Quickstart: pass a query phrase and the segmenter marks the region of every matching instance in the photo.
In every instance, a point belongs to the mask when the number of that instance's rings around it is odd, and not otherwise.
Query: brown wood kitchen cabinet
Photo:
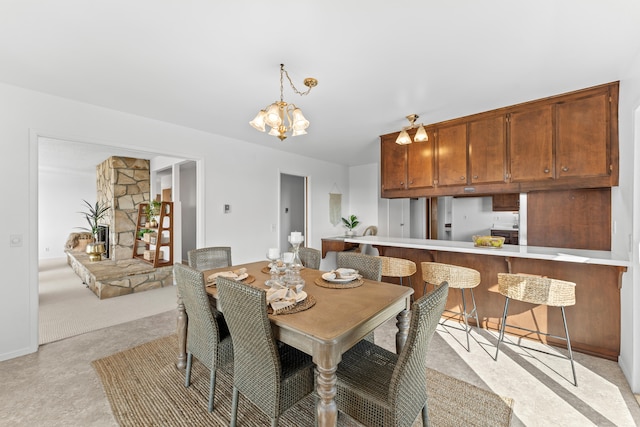
[[[492,211],[509,211],[514,212],[519,211],[519,193],[502,193],[498,194],[494,194],[492,197]]]
[[[383,197],[385,191],[396,190],[402,190],[406,188],[407,170],[407,149],[405,145],[400,145],[395,142],[398,133],[382,137],[381,148],[381,182]]]
[[[607,188],[618,185],[618,95],[619,81],[607,84],[429,125],[435,136],[435,156],[432,163],[424,155],[425,148],[414,143],[400,148],[394,143],[398,133],[381,136],[382,152],[381,169],[382,197],[428,197],[444,195],[518,193],[533,191],[562,190],[586,188]]]
[[[451,126],[441,127],[436,129],[436,167],[437,173],[436,184],[438,187],[451,186],[463,186],[467,184],[467,123],[462,123]]]
[[[395,142],[398,133],[384,136],[382,140],[381,154],[382,188],[383,194],[387,191],[434,187],[434,181],[433,173],[434,167],[434,139],[433,130],[426,130],[429,137],[428,141],[416,142],[406,145],[400,145]],[[416,129],[408,131],[412,139]]]
[[[503,183],[506,179],[506,129],[505,124],[506,120],[504,115],[499,115],[469,122],[468,127],[468,141],[470,184],[474,185],[486,183]]]
[[[544,105],[538,108],[511,111],[508,116],[509,135],[510,182],[518,182],[537,181],[553,179],[554,175],[553,142],[553,105]]]
[[[567,177],[580,177],[609,176],[611,172],[610,149],[610,110],[609,106],[610,100],[609,88],[605,87],[594,91],[588,92],[577,98],[559,102],[556,107],[556,178],[561,179]]]

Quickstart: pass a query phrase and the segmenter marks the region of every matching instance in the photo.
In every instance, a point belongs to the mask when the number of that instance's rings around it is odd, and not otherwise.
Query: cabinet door
[[[384,137],[381,142],[381,182],[382,190],[392,190],[405,189],[406,178],[407,150],[406,145],[400,145],[395,143],[395,137]]]
[[[429,141],[419,142],[414,142],[407,146],[407,188],[420,188],[433,187],[433,172],[434,166],[433,145],[434,137],[432,133],[427,130],[429,137]]]
[[[468,137],[469,145],[469,155],[470,181],[473,184],[490,183],[498,183],[505,182],[506,172],[506,158],[505,115],[498,116],[471,122],[468,124],[469,128],[469,133]]]
[[[494,194],[492,197],[492,211],[510,211],[512,212],[519,211],[519,193],[503,193],[501,194]]]
[[[467,185],[467,124],[461,124],[437,129],[437,135],[436,139],[437,147],[437,186]]]
[[[552,117],[553,105],[546,105],[536,109],[511,112],[509,116],[509,150],[510,178],[511,182],[517,182],[536,181],[548,179],[553,179],[553,122]]]
[[[609,92],[605,91],[589,97],[569,101],[557,104],[556,109],[557,132],[556,153],[556,173],[558,178],[567,177],[605,176],[610,174],[609,137]]]

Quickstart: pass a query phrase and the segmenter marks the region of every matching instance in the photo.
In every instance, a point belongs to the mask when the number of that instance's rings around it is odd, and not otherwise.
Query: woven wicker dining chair
[[[479,285],[481,280],[480,274],[477,270],[465,267],[447,264],[431,262],[421,262],[422,276],[424,282],[423,293],[425,293],[427,282],[435,286],[444,281],[448,282],[450,288],[456,288],[461,290],[462,304],[462,311],[458,312],[449,310],[444,311],[459,315],[464,320],[464,328],[466,335],[467,345],[466,350],[470,352],[470,337],[471,327],[469,326],[468,319],[474,316],[477,328],[481,328],[477,312],[477,308],[473,291],[473,288]],[[465,295],[465,289],[469,289],[471,294],[473,309],[468,312]],[[440,323],[445,326],[445,320]]]
[[[234,364],[233,391],[230,426],[236,426],[239,394],[247,398],[271,419],[271,426],[277,426],[281,414],[313,391],[314,384],[313,363],[310,356],[294,348],[282,343],[276,343],[267,313],[266,291],[225,278],[218,278],[217,283],[220,306],[224,312],[234,344]]]
[[[427,295],[423,296],[412,304],[410,324],[406,343],[398,355],[367,341],[361,341],[343,355],[337,371],[336,403],[339,409],[360,423],[369,426],[411,426],[421,412],[423,426],[428,426],[427,380],[426,376],[427,352],[430,342],[445,306],[449,288],[446,282]]]
[[[231,337],[224,321],[215,318],[210,306],[203,273],[180,263],[175,263],[174,268],[174,273],[180,296],[184,304],[188,318],[187,341],[187,363],[185,375],[185,388],[190,386],[191,373],[193,355],[210,370],[210,377],[208,411],[212,412],[214,406],[216,375],[216,370],[220,368],[231,371],[233,359],[233,349]]]
[[[500,328],[499,338],[497,343],[495,360],[497,361],[500,344],[503,340],[506,327],[518,329],[566,341],[573,375],[574,385],[578,386],[565,312],[565,307],[575,305],[575,283],[546,277],[524,274],[498,273],[498,290],[505,298],[505,305]],[[509,303],[511,299],[537,305],[544,305],[561,308],[562,317],[565,333],[564,337],[553,335],[549,333],[530,329],[506,323],[508,312]],[[530,347],[525,348],[540,351]]]
[[[303,265],[308,268],[315,269],[319,269],[321,260],[321,251],[313,248],[303,247],[299,247],[299,256],[301,260]]]
[[[358,270],[363,278],[371,280],[380,281],[382,276],[382,261],[380,257],[351,252],[346,252],[338,252],[336,256],[336,263],[338,268],[350,268]]]
[[[207,248],[194,249],[187,252],[189,266],[201,271],[219,268],[228,267],[232,265],[231,256],[231,247],[205,247]]]

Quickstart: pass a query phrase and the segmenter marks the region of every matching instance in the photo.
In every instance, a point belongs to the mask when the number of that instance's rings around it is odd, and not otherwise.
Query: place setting
[[[208,276],[206,280],[207,284],[207,287],[214,286],[216,285],[216,281],[218,277],[223,277],[228,279],[237,281],[248,284],[253,282],[256,280],[255,277],[247,273],[247,268],[241,268],[236,270],[226,271],[222,271],[214,273]]]
[[[315,279],[315,284],[321,287],[339,289],[360,287],[364,282],[358,270],[347,268],[339,268],[322,274],[322,276]]]

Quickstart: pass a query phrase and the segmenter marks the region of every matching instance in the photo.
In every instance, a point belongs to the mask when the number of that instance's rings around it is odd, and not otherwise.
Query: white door
[[[388,212],[388,223],[389,237],[407,238],[410,237],[410,199],[389,199]]]

